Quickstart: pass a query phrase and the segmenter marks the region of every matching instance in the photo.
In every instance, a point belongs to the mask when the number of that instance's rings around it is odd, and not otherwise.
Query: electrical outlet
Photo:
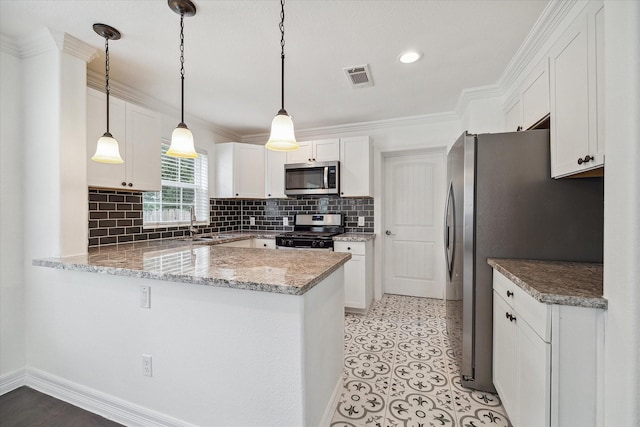
[[[365,217],[361,216],[359,216],[358,219],[358,227],[364,227],[365,225]]]
[[[289,225],[289,221],[288,217],[283,217],[283,226],[287,226]]]
[[[152,377],[152,356],[150,355],[143,354],[142,357],[143,371],[143,375],[145,376]]]
[[[255,217],[250,217],[250,224],[251,226],[255,226]]]
[[[140,306],[143,308],[150,308],[150,293],[151,291],[150,286],[141,286],[140,289],[141,292],[140,297],[141,298],[140,302]]]

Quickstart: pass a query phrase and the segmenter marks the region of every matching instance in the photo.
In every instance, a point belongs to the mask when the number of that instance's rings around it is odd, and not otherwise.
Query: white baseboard
[[[0,376],[0,395],[7,393],[25,385],[26,385],[26,370],[23,368],[10,372],[4,375]]]
[[[135,427],[196,427],[191,424],[140,406],[107,394],[32,368],[26,368],[26,385],[34,389],[124,425]]]
[[[334,414],[340,399],[342,391],[344,386],[344,382],[343,375],[341,374],[335,386],[330,399],[326,407],[319,424],[320,427],[329,427]]]

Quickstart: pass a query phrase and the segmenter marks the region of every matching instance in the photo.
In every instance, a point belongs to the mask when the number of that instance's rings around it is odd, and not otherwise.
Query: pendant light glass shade
[[[91,160],[102,163],[115,164],[120,164],[124,162],[120,155],[118,143],[109,132],[105,132],[102,137],[100,137],[97,143],[97,148],[95,153]]]
[[[275,151],[293,151],[299,149],[299,145],[295,139],[294,126],[291,118],[288,114],[284,107],[284,71],[285,59],[284,48],[285,44],[284,33],[284,18],[285,20],[284,6],[285,0],[281,0],[281,19],[279,26],[281,33],[281,42],[280,40],[281,49],[281,108],[275,117],[272,122],[270,136],[265,146],[267,149]]]
[[[184,123],[180,123],[173,131],[171,139],[171,144],[166,154],[167,156],[182,158],[197,158],[198,156],[195,150],[193,137],[192,133]]]
[[[180,62],[181,66],[180,70],[181,78],[181,121],[172,133],[171,143],[166,155],[171,157],[184,158],[199,158],[195,150],[193,134],[184,122],[184,82],[185,78],[184,61],[184,16],[194,16],[196,12],[195,4],[189,0],[168,0],[168,6],[176,13],[180,15]]]
[[[266,144],[267,149],[275,151],[293,151],[298,149],[299,145],[295,139],[294,130],[294,126],[291,117],[285,112],[279,112],[272,121],[270,138]]]
[[[96,33],[105,38],[105,82],[106,104],[106,132],[98,140],[95,154],[90,160],[101,163],[114,164],[120,164],[124,162],[120,155],[118,143],[109,130],[109,109],[110,105],[109,100],[110,91],[109,78],[110,67],[109,54],[109,40],[117,40],[121,38],[120,32],[114,28],[105,24],[97,23],[92,26]]]

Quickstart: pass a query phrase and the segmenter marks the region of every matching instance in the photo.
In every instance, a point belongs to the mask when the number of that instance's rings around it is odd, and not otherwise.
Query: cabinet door
[[[247,248],[251,248],[252,246],[252,240],[250,239],[243,239],[245,240],[241,240],[225,243],[221,243],[215,246],[222,247],[228,247]]]
[[[596,59],[589,56],[590,46],[588,31],[589,16],[579,16],[555,44],[550,56],[551,122],[551,171],[554,178],[592,169],[603,164],[603,153],[598,149],[597,136],[597,126],[594,113],[596,107],[595,90],[596,86],[595,77]],[[585,162],[583,160],[587,155],[596,159]]]
[[[370,141],[368,136],[360,137],[345,138],[340,140],[340,195],[345,197],[372,196],[372,160],[370,152]]]
[[[352,258],[345,264],[344,269],[345,293],[345,307],[361,309],[366,309],[367,305],[365,291],[365,256],[359,255],[352,255]]]
[[[127,144],[126,151],[128,160],[125,160],[127,183],[127,189],[146,191],[161,191],[161,128],[159,116],[153,111],[131,104],[127,104],[127,119],[126,123],[127,133]]]
[[[525,427],[544,427],[550,425],[551,391],[550,379],[551,369],[551,344],[545,343],[523,319],[517,318],[515,322],[517,326],[517,333],[518,363],[516,375],[517,381],[517,389],[515,393],[518,403],[517,418],[512,420],[514,425]]]
[[[507,413],[514,425],[519,425],[516,421],[518,418],[518,410],[517,405],[520,399],[517,393],[517,359],[518,355],[517,350],[517,328],[515,322],[510,320],[507,315],[514,315],[513,311],[497,292],[493,291],[493,382],[500,397]]]
[[[267,150],[265,152],[265,166],[266,170],[265,179],[265,196],[268,198],[285,198],[284,189],[284,166],[286,162],[287,153]]]
[[[110,131],[114,138],[118,141],[120,154],[125,163],[120,164],[108,164],[95,162],[90,159],[95,153],[98,139],[106,132],[106,95],[96,90],[88,88],[87,93],[86,121],[87,137],[87,172],[88,186],[106,188],[128,188],[125,176],[125,169],[128,159],[126,148],[125,122],[126,118],[126,102],[110,96]]]
[[[548,61],[546,58],[537,68],[525,83],[522,92],[521,101],[522,99],[522,125],[524,129],[528,129],[550,113],[549,96],[549,84]]]
[[[312,162],[313,156],[313,145],[312,141],[308,141],[304,142],[299,142],[299,148],[298,150],[286,152],[287,159],[285,162],[289,164],[294,163],[307,163]]]
[[[340,158],[340,139],[326,139],[324,140],[317,140],[313,141],[314,149],[313,161],[321,162],[330,161],[338,161]]]
[[[522,105],[519,99],[511,108],[509,108],[505,114],[505,132],[516,132],[519,128],[522,129]]]
[[[263,198],[265,186],[264,161],[264,147],[261,145],[245,144],[235,144],[234,157],[234,177],[236,197],[245,198]]]

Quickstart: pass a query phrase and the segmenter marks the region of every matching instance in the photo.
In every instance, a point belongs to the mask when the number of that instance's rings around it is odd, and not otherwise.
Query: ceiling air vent
[[[346,74],[352,87],[357,88],[373,86],[373,82],[370,71],[368,65],[364,65],[344,68]]]

